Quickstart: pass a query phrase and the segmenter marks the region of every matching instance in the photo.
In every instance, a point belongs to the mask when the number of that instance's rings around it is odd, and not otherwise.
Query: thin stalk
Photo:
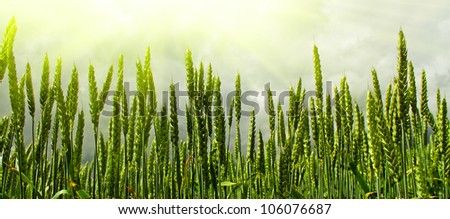
[[[95,124],[94,126],[94,161],[93,174],[93,178],[92,195],[93,199],[96,199],[96,191],[97,181],[100,181],[99,173],[98,156],[98,128]],[[101,191],[101,186],[99,182],[98,187],[98,191]],[[101,196],[99,193],[98,198],[101,198]]]

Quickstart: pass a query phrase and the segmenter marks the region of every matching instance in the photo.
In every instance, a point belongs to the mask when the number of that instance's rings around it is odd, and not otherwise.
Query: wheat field
[[[314,44],[313,53],[315,84],[315,96],[307,97],[301,78],[296,86],[289,89],[288,114],[271,96],[271,90],[267,88],[268,124],[258,124],[268,129],[258,129],[254,110],[250,115],[249,124],[241,124],[242,108],[240,75],[236,74],[234,98],[230,105],[226,107],[220,92],[222,81],[213,72],[212,65],[194,64],[189,49],[185,57],[186,84],[188,99],[183,109],[186,113],[182,120],[177,110],[180,104],[173,82],[169,88],[169,103],[158,104],[148,48],[143,60],[136,61],[136,85],[138,93],[130,102],[126,97],[124,83],[123,56],[119,56],[117,65],[111,65],[106,77],[97,79],[93,64],[87,71],[89,82],[89,112],[84,112],[79,103],[79,70],[74,65],[67,88],[61,85],[62,60],[57,58],[55,72],[50,72],[51,61],[45,56],[42,66],[39,94],[34,94],[32,72],[29,63],[24,74],[17,73],[13,46],[17,27],[13,18],[5,29],[0,56],[0,86],[7,86],[3,79],[8,81],[11,112],[0,119],[0,198],[19,199],[64,199],[68,198],[123,199],[271,199],[278,198],[335,199],[450,198],[450,147],[448,137],[450,126],[448,121],[446,100],[437,91],[437,112],[433,114],[428,104],[427,78],[425,70],[416,71],[408,57],[405,37],[402,30],[398,35],[398,47],[397,74],[385,91],[381,91],[376,69],[371,69],[372,85],[364,102],[353,99],[347,81],[343,76],[339,86],[334,87],[332,95],[324,92],[321,65],[318,48]],[[107,131],[99,129],[107,95],[113,89],[113,103]],[[94,158],[85,162],[82,158],[83,150],[93,150]],[[93,142],[83,142],[85,134],[92,136]],[[84,129],[87,122],[92,123],[92,129]],[[24,130],[25,124],[30,124],[32,130]],[[416,85],[416,77],[420,77],[421,85]],[[243,128],[248,136],[241,135]],[[24,135],[31,135],[29,142]]]

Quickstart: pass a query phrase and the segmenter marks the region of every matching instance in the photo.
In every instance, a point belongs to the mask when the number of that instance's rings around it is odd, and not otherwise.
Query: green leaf
[[[232,191],[229,191],[231,192],[227,195],[227,199],[229,199],[232,197],[230,196],[236,193],[236,191],[237,191],[242,188],[243,184],[241,183],[236,183],[236,186],[233,187]]]
[[[220,185],[224,187],[234,186],[238,184],[238,183],[231,182],[225,181],[227,182],[221,182],[221,184]]]
[[[36,193],[39,198],[43,198],[43,197],[39,190],[37,190],[33,183],[24,173],[20,173],[17,169],[11,166],[4,162],[2,163],[5,164],[7,168],[15,174],[16,174],[22,177],[22,182],[24,182],[28,184]]]
[[[369,187],[366,182],[362,175],[360,173],[355,164],[356,163],[352,163],[354,162],[350,163],[350,168],[351,170],[354,174],[358,182],[362,188],[365,193],[370,193],[370,191]]]
[[[21,173],[22,177],[22,181],[28,184],[37,194],[39,198],[43,198],[43,197],[40,192],[41,191],[37,190],[32,181],[23,173]],[[19,173],[17,172],[16,172],[17,174]]]
[[[69,192],[66,190],[62,190],[58,192],[51,198],[53,199],[57,199],[62,195],[69,195]]]
[[[76,193],[80,199],[90,199],[91,197],[86,191],[80,188],[80,186],[73,181],[69,179],[68,180],[68,181],[72,189],[76,191]]]
[[[85,190],[81,189],[77,190],[76,192],[79,197],[79,198],[84,199],[91,199],[91,197]]]

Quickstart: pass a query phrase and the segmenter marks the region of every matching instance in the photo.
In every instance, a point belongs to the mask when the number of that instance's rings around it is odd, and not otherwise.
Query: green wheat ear
[[[381,90],[378,78],[378,75],[375,69],[373,68],[371,69],[373,85],[374,93],[374,97],[376,101],[377,101],[381,108],[382,108],[382,97]]]
[[[9,56],[12,55],[12,49],[17,29],[15,18],[12,18],[6,28],[3,39],[3,43],[1,47],[0,62],[0,82],[3,80],[6,70],[9,64]]]
[[[187,50],[185,57],[186,76],[187,85],[188,91],[189,100],[192,104],[193,101],[195,85],[195,79],[193,63],[192,58],[192,54],[190,50]]]
[[[95,76],[95,71],[93,65],[90,65],[89,68],[88,78],[89,80],[89,92],[90,102],[89,106],[90,106],[91,119],[93,124],[96,124],[96,117],[98,105],[97,101],[98,95],[98,91],[97,84]]]
[[[265,170],[266,166],[265,161],[265,149],[264,142],[261,130],[259,130],[258,133],[258,151],[257,158],[258,170],[260,174],[265,174],[266,171]]]
[[[448,178],[450,172],[448,152],[448,128],[447,107],[447,103],[445,98],[443,98],[440,105],[439,109],[438,118],[438,126],[439,124],[437,136],[439,138],[437,147],[436,148],[436,154],[439,154],[440,159],[443,164],[444,177]]]
[[[256,137],[256,130],[255,113],[254,108],[251,112],[249,126],[248,138],[247,151],[247,160],[251,163],[249,164],[253,165],[256,159],[255,152],[255,145],[257,140]]]
[[[372,162],[377,175],[378,177],[381,172],[381,164],[380,166],[381,154],[380,145],[381,143],[379,137],[378,139],[378,135],[379,131],[378,128],[377,111],[376,101],[370,91],[368,91],[366,103],[367,103],[367,117],[369,144],[369,148]]]
[[[408,65],[407,56],[406,41],[402,30],[401,29],[399,33],[398,46],[398,61],[397,65],[398,77],[398,91],[399,105],[400,117],[402,120],[407,118],[408,113],[408,109],[407,106],[409,106],[408,93]],[[401,122],[405,123],[407,121],[405,120]]]
[[[314,70],[315,76],[316,95],[317,109],[320,111],[318,112],[322,112],[323,106],[323,91],[322,72],[321,67],[320,58],[317,46],[315,45],[314,44],[313,53]]]
[[[414,69],[412,62],[411,61],[408,63],[408,67],[409,85],[409,89],[408,94],[412,112],[416,115],[418,110],[417,105],[417,92]]]
[[[220,79],[216,78],[214,85],[214,102],[213,100],[214,106],[214,122],[213,126],[214,130],[214,138],[215,144],[219,153],[219,160],[221,165],[225,165],[227,164],[226,153],[225,140],[226,142],[225,131],[225,115],[222,103],[221,92],[220,94],[221,88],[221,84]]]
[[[82,156],[83,150],[84,130],[85,125],[84,116],[84,112],[83,110],[78,114],[77,123],[77,127],[74,148],[74,154],[73,158],[75,181],[80,182],[81,174],[80,174],[82,167]]]
[[[234,149],[234,154],[237,165],[241,167],[241,171],[243,168],[243,164],[241,156],[241,141],[240,128],[241,108],[241,85],[239,72],[236,76],[235,85],[234,106],[235,110],[235,114],[236,124],[235,123],[236,133]]]
[[[442,102],[442,107],[441,112],[442,110],[442,121],[441,128],[442,126],[441,143],[441,148],[443,155],[444,172],[444,176],[446,179],[447,187],[450,179],[450,147],[448,139],[448,137],[450,130],[450,126],[449,121],[447,118],[447,102],[445,98],[444,98]]]
[[[425,70],[422,70],[421,79],[421,100],[420,104],[421,106],[420,111],[421,115],[425,122],[425,124],[429,124],[433,130],[434,131],[436,131],[435,123],[434,118],[429,109],[428,102],[428,96],[427,81],[426,74]]]
[[[213,94],[214,85],[212,73],[212,66],[213,65],[209,64],[208,69],[206,82],[205,91],[204,106],[206,113],[206,115],[208,131],[209,136],[211,137],[213,132],[212,125],[212,114],[213,116],[212,107],[214,95]]]
[[[48,93],[50,93],[50,79],[49,81],[50,75],[50,71],[48,55],[46,54],[43,65],[42,69],[42,73],[40,87],[40,95],[39,99],[40,103],[40,108],[42,112],[44,110],[49,96],[52,96]]]
[[[275,127],[276,120],[276,116],[274,104],[272,94],[270,87],[266,90],[268,104],[269,124],[270,138],[267,143],[268,146],[266,160],[267,158],[267,164],[269,169],[273,169],[275,164],[276,156],[275,136],[276,132]]]
[[[28,107],[30,116],[34,119],[35,113],[35,99],[34,94],[32,81],[31,68],[29,63],[27,63],[25,77],[26,88]]]
[[[72,72],[71,79],[68,86],[67,95],[67,110],[68,110],[67,114],[69,121],[70,129],[72,129],[74,124],[75,118],[76,112],[77,114],[78,104],[78,96],[79,86],[78,71],[76,67],[74,65]]]
[[[175,172],[176,184],[172,187],[176,187],[177,195],[176,197],[181,198],[181,189],[182,177],[181,173],[182,169],[182,165],[180,157],[180,147],[179,136],[178,115],[178,111],[177,113],[178,108],[176,95],[175,88],[173,82],[171,82],[170,87],[170,139],[173,157],[172,162],[174,164],[173,171]]]

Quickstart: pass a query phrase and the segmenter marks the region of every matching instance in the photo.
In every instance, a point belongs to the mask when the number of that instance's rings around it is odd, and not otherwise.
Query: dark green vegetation
[[[418,101],[413,64],[407,60],[406,42],[401,30],[399,34],[397,75],[383,97],[375,69],[372,70],[373,88],[367,92],[366,113],[362,112],[351,94],[345,76],[339,86],[334,88],[333,97],[323,92],[322,74],[318,50],[314,45],[313,53],[316,82],[316,96],[307,100],[300,79],[296,88],[291,88],[288,115],[268,94],[269,119],[268,130],[256,130],[255,113],[251,113],[248,136],[241,136],[241,130],[248,124],[241,124],[241,97],[240,78],[238,74],[235,83],[236,93],[227,116],[220,93],[222,81],[213,75],[211,65],[194,67],[190,50],[186,54],[186,78],[189,98],[185,107],[187,134],[179,133],[178,99],[173,84],[170,87],[170,102],[158,107],[148,49],[143,62],[136,62],[136,79],[139,95],[129,102],[123,93],[123,56],[119,58],[117,70],[110,68],[102,86],[98,87],[94,66],[89,67],[90,116],[93,130],[85,130],[85,115],[78,103],[78,69],[74,66],[68,88],[61,87],[61,59],[57,60],[56,69],[51,83],[48,57],[44,59],[38,97],[33,94],[31,70],[28,64],[24,76],[17,76],[13,46],[16,27],[13,19],[5,31],[0,57],[0,80],[7,76],[12,113],[0,120],[0,149],[2,156],[0,179],[0,197],[5,198],[450,198],[450,147],[448,137],[450,127],[447,116],[447,101],[438,94],[437,101],[438,111],[436,115],[429,111],[426,74],[422,70],[420,97]],[[115,116],[110,117],[108,132],[99,131],[100,116],[106,101],[105,92],[115,89],[113,111]],[[93,135],[94,160],[82,164],[83,139],[85,134]],[[32,141],[25,142],[23,133],[32,133]],[[30,123],[32,130],[24,130],[25,122]],[[230,133],[235,128],[235,139],[230,139]],[[116,87],[111,87],[113,78],[117,77]],[[265,140],[262,133],[269,131],[269,137]],[[241,150],[247,141],[247,153]],[[34,115],[39,109],[40,117]]]

